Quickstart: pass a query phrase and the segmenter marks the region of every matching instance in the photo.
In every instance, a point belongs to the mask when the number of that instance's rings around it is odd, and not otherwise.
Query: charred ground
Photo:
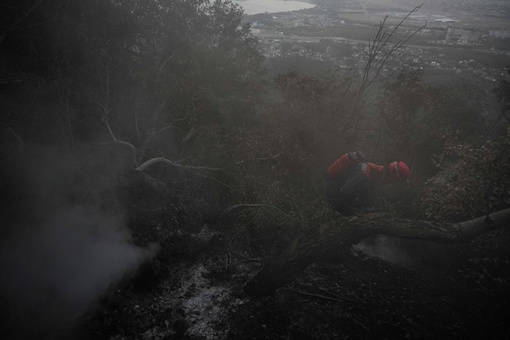
[[[507,339],[509,330],[506,321],[510,312],[508,307],[509,253],[505,245],[509,237],[508,232],[498,231],[466,245],[447,248],[418,241],[382,241],[376,237],[352,248],[338,261],[314,264],[296,281],[283,287],[271,296],[255,299],[246,296],[242,291],[243,284],[262,266],[262,254],[245,252],[241,249],[225,249],[222,244],[208,246],[196,259],[182,262],[182,257],[173,255],[173,263],[159,263],[159,278],[142,271],[140,279],[151,285],[139,285],[132,281],[106,297],[98,310],[85,316],[80,331],[80,339],[314,339],[351,338],[355,339],[436,338],[472,338],[489,337],[497,339]],[[408,256],[406,264],[389,262],[380,258],[367,255],[367,251],[380,249],[393,246],[386,251]],[[498,247],[487,248],[487,243],[499,243]]]

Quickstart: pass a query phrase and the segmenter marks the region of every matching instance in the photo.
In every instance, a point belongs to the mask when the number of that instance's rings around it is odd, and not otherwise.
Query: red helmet
[[[410,176],[410,170],[409,168],[404,162],[400,161],[396,161],[389,164],[389,171],[392,178],[398,180],[405,180],[409,178]]]

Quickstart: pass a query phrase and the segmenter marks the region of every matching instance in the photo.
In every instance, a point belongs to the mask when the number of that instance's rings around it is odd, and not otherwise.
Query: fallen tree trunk
[[[484,233],[510,224],[510,208],[486,216],[462,222],[452,226],[444,226],[431,222],[403,219],[382,214],[372,214],[356,219],[343,219],[329,223],[323,226],[319,234],[311,239],[304,241],[297,239],[289,246],[287,250],[270,262],[245,285],[244,290],[247,294],[256,297],[264,296],[270,294],[282,286],[294,280],[313,262],[324,261],[340,257],[349,247],[374,234],[381,234],[403,238],[425,240],[438,243],[451,244],[467,242]]]

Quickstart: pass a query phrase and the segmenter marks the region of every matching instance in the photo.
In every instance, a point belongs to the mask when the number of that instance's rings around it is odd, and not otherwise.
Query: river
[[[284,12],[303,9],[316,7],[316,5],[300,1],[293,1],[271,0],[233,0],[234,3],[237,3],[242,6],[246,14],[250,15],[267,12],[271,13],[280,12]]]

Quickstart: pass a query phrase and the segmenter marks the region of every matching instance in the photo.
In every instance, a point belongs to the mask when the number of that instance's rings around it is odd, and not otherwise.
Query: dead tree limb
[[[178,51],[172,54],[164,61],[159,69],[159,72],[157,73],[161,73],[165,67],[168,62],[176,55]]]
[[[367,89],[379,76],[383,68],[386,64],[390,56],[391,56],[412,38],[412,37],[427,26],[425,24],[414,30],[409,30],[394,43],[390,43],[390,39],[396,35],[397,30],[401,28],[404,23],[412,14],[420,9],[423,4],[421,4],[413,9],[396,25],[393,28],[390,32],[386,32],[386,24],[387,16],[380,22],[378,31],[373,40],[369,40],[368,45],[364,51],[368,58],[362,73],[362,78],[358,93],[359,98],[362,98],[365,94]]]
[[[151,159],[150,159],[140,165],[135,169],[139,171],[143,171],[145,170],[152,165],[158,163],[162,163],[176,167],[181,168],[188,170],[195,171],[221,171],[225,169],[219,168],[206,167],[196,166],[184,165],[170,160],[166,158],[160,157],[156,157]]]
[[[113,142],[114,143],[128,147],[131,150],[133,163],[136,164],[137,162],[137,148],[132,144],[128,142],[118,139],[113,131],[111,126],[109,122],[109,117],[110,111],[109,107],[110,103],[109,104],[110,92],[110,79],[109,81],[110,73],[108,67],[106,67],[106,74],[105,78],[104,85],[101,77],[102,86],[104,87],[104,104],[91,100],[91,102],[97,105],[102,108],[103,114],[102,121],[104,122],[110,136]]]
[[[348,220],[344,219],[325,224],[318,235],[307,241],[296,240],[281,254],[269,263],[245,285],[244,290],[247,294],[257,297],[268,295],[296,278],[313,262],[324,261],[342,257],[346,249],[371,235],[382,234],[403,238],[424,240],[439,243],[448,244],[465,243],[486,232],[510,225],[510,208],[486,216],[463,222],[450,226],[446,226],[424,221],[417,221],[404,219],[382,214],[371,214],[361,218]]]

